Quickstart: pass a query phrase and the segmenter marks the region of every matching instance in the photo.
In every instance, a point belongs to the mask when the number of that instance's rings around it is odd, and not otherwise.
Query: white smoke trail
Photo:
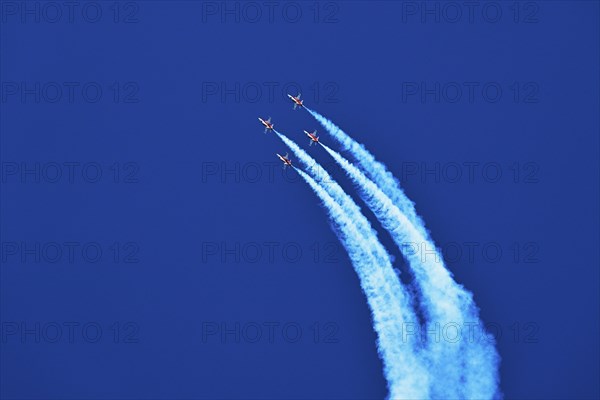
[[[329,195],[333,197],[338,204],[340,204],[345,211],[352,219],[365,240],[371,245],[374,254],[381,263],[391,265],[391,263],[389,255],[377,238],[377,234],[352,198],[344,192],[344,191],[327,172],[324,168],[320,165],[294,142],[281,133],[275,130],[275,133],[302,163],[307,173],[314,179],[322,185]]]
[[[278,131],[274,130],[277,135],[301,162],[311,177],[320,183],[326,191],[342,208],[351,219],[362,236],[364,245],[368,246],[386,277],[387,282],[396,297],[396,302],[389,305],[394,308],[399,315],[404,315],[404,322],[411,327],[418,327],[418,322],[412,307],[412,299],[402,285],[396,273],[393,269],[389,254],[378,239],[377,234],[352,198],[340,187],[324,168],[320,165],[294,142]],[[413,347],[418,346],[416,337],[410,336],[408,339]],[[407,327],[401,326],[401,330]]]
[[[331,121],[318,113],[304,106],[304,107],[327,131],[330,135],[342,145],[343,149],[351,154],[367,177],[377,184],[381,189],[398,207],[421,233],[424,237],[429,238],[429,235],[422,220],[416,212],[414,203],[406,196],[399,183],[392,173],[388,171],[384,164],[378,162],[375,158],[362,144],[358,143]]]
[[[344,210],[326,191],[323,187],[307,174],[300,170],[295,168],[300,175],[309,185],[321,200],[337,230],[338,236],[348,253],[372,312],[373,324],[378,336],[378,351],[384,365],[384,373],[388,382],[389,394],[390,399],[424,399],[429,398],[428,383],[428,376],[413,349],[406,345],[402,347],[404,343],[397,329],[398,325],[402,323],[402,317],[391,304],[393,296],[389,293],[385,275],[368,248],[363,243],[363,236],[357,229],[353,221]]]
[[[426,272],[424,278],[430,281],[417,280],[421,293],[425,297],[423,287],[428,284],[435,291],[439,291],[443,297],[446,286],[455,289],[456,298],[446,300],[457,305],[459,310],[464,310],[463,319],[469,324],[473,322],[479,325],[478,311],[472,299],[472,295],[461,286],[454,282],[451,275],[444,266],[442,259],[428,233],[422,220],[415,211],[414,204],[404,193],[398,181],[387,169],[384,164],[377,161],[374,157],[365,147],[354,140],[329,120],[316,112],[307,108],[308,112],[323,125],[333,138],[337,140],[344,148],[352,154],[361,169],[378,187],[405,215],[415,229],[421,233],[423,240],[412,243],[418,248],[428,247],[427,251],[433,251],[435,256],[440,260],[436,273],[429,276]],[[497,370],[498,358],[492,342],[485,343],[473,343],[469,344],[462,359],[466,367],[475,364],[472,368],[465,368],[466,383],[463,387],[467,397],[474,398],[485,392],[492,392],[491,388],[498,386]],[[485,369],[489,379],[480,379],[479,369]],[[477,354],[485,354],[486,364],[480,366],[482,357],[478,357]],[[500,396],[499,390],[496,395]],[[475,357],[470,355],[475,353]]]
[[[454,329],[476,328],[478,332],[484,332],[471,294],[453,280],[437,250],[424,233],[424,229],[419,230],[382,190],[358,169],[339,154],[325,145],[320,144],[331,155],[360,189],[361,196],[389,232],[407,260],[415,276],[421,295],[421,301],[427,320],[426,326],[427,332],[444,335],[450,327]],[[455,342],[453,338],[435,336],[427,341],[428,358],[430,362],[429,369],[434,374],[432,396],[436,398],[458,398],[481,399],[492,398],[497,395],[497,369],[498,357],[490,338],[486,335],[482,337],[460,337]],[[417,252],[407,248],[407,245],[417,246]],[[428,252],[421,252],[422,246],[429,246]]]

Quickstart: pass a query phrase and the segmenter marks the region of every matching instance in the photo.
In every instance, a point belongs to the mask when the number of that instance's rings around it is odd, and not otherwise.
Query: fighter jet
[[[265,133],[269,130],[273,130],[274,128],[274,124],[271,123],[271,118],[269,117],[266,121],[259,117],[258,116],[258,120],[262,123],[265,128],[264,133]]]
[[[301,95],[300,93],[295,97],[289,94],[288,93],[288,97],[294,102],[294,110],[299,107],[303,107],[303,100],[300,100]]]
[[[284,163],[283,167],[292,166],[292,162],[291,161],[288,157],[288,153],[287,152],[285,156],[281,156],[281,155],[276,153],[276,154],[280,160]]]
[[[311,133],[310,133],[305,130],[304,131],[304,132],[310,139],[309,145],[320,142],[319,141],[319,137],[317,136],[316,135],[317,131],[316,130]]]

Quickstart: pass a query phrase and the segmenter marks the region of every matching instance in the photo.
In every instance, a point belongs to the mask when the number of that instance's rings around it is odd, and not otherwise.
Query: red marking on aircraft
[[[300,93],[295,97],[289,94],[288,93],[288,97],[294,102],[294,110],[299,107],[303,107],[303,100],[300,100],[301,95]]]
[[[268,130],[272,130],[274,129],[274,125],[275,124],[271,123],[271,119],[270,117],[266,120],[261,119],[263,118],[258,117],[258,119],[262,124],[265,128],[265,134]]]
[[[288,156],[287,152],[285,156],[281,156],[281,155],[276,153],[276,154],[280,160],[284,163],[284,168],[288,166],[292,166],[292,162],[291,161],[288,157]]]
[[[317,131],[316,130],[311,133],[304,130],[304,132],[311,140],[309,144],[310,145],[314,144],[319,142],[319,138],[320,137],[316,136]]]

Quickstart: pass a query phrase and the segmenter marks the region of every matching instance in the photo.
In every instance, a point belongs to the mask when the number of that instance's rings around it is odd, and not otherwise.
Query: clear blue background
[[[1,317],[4,334],[15,322],[29,327],[68,322],[100,324],[104,336],[90,344],[78,329],[72,344],[64,336],[55,343],[29,335],[8,335],[1,344],[1,397],[6,398],[380,398],[387,394],[368,310],[351,265],[339,245],[315,196],[291,174],[282,175],[273,153],[287,151],[273,135],[264,135],[256,117],[272,116],[277,128],[307,148],[301,129],[320,129],[305,111],[292,111],[283,86],[293,81],[301,87],[307,104],[329,117],[364,144],[398,176],[409,163],[430,167],[456,162],[499,163],[504,174],[498,183],[485,182],[478,174],[473,183],[408,177],[402,183],[438,243],[498,243],[504,252],[500,262],[487,262],[478,251],[473,259],[448,262],[457,280],[473,292],[484,322],[500,327],[501,387],[507,398],[599,398],[598,205],[599,3],[558,1],[521,5],[516,23],[512,3],[500,3],[503,14],[496,24],[481,18],[481,7],[470,24],[466,15],[456,22],[405,14],[407,3],[353,1],[318,5],[317,21],[313,2],[299,3],[303,15],[297,23],[285,19],[279,2],[271,24],[265,7],[258,23],[230,15],[207,15],[202,2],[139,1],[136,7],[120,3],[117,23],[112,2],[101,2],[102,16],[97,24],[84,20],[78,7],[72,24],[64,19],[55,23],[1,10],[1,160],[5,163],[97,162],[104,171],[99,183],[66,180],[33,182],[11,175],[2,181],[1,202],[2,267],[1,272]],[[99,242],[104,254],[98,263],[63,258],[53,263],[6,254],[6,243],[69,242]],[[504,93],[494,104],[477,93],[472,103],[464,96],[456,102],[402,96],[404,83],[498,82]],[[85,102],[78,89],[72,103],[64,95],[55,103],[7,94],[6,82],[34,87],[36,82],[98,82],[104,95],[97,103]],[[236,324],[278,322],[274,344],[263,336],[257,343],[214,335],[203,341],[203,323]],[[238,244],[277,242],[275,261],[209,257],[203,261],[202,243]],[[136,263],[115,262],[110,247],[115,242],[137,244]],[[538,165],[535,182],[514,182],[510,166],[517,162]],[[115,182],[109,165],[131,163],[139,167],[135,182]],[[514,262],[511,244],[538,246],[533,263]],[[536,85],[535,103],[513,98],[513,83]],[[300,325],[304,334],[296,344],[282,338],[281,327],[288,322]],[[304,251],[299,263],[283,259],[281,249],[286,243],[295,243]],[[112,325],[138,327],[127,344],[121,335],[114,344]],[[263,175],[255,181],[240,172],[221,175],[222,170],[258,166]],[[326,341],[323,332],[314,341],[314,324],[338,327]],[[249,90],[222,96],[206,91],[214,86]],[[314,147],[309,151],[324,164],[332,163],[321,149]],[[382,240],[403,266],[387,235],[381,231]],[[116,102],[110,87],[116,81],[122,90]],[[268,97],[266,81],[276,85],[273,98]],[[315,246],[330,246],[314,260]],[[335,171],[344,187],[354,193],[348,181]],[[333,144],[323,131],[322,142]],[[219,173],[206,175],[216,165]]]

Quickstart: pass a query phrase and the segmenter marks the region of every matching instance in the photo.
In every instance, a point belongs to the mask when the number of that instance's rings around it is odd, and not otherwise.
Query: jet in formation
[[[271,123],[271,119],[270,116],[267,120],[263,120],[262,118],[258,117],[258,119],[262,124],[265,128],[264,132],[266,133],[268,130],[272,130],[274,129],[274,125],[275,124]]]
[[[295,97],[289,94],[288,93],[288,97],[294,102],[294,110],[299,107],[303,107],[303,100],[300,100],[301,95],[300,93]]]
[[[304,130],[304,132],[310,139],[311,140],[309,144],[310,145],[317,143],[319,143],[319,137],[316,135],[317,131],[315,130],[311,133]]]
[[[284,168],[288,166],[292,166],[292,163],[290,159],[287,152],[285,156],[283,156],[281,155],[276,153],[276,154],[281,161],[282,161],[284,165],[283,166]]]

